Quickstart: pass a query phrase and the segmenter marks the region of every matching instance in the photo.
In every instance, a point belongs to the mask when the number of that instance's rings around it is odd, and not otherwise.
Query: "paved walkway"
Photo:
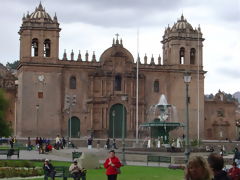
[[[95,154],[99,159],[101,164],[105,160],[108,155],[108,150],[102,149],[97,149],[95,148],[91,149],[87,149],[86,147],[76,148],[78,149],[67,148],[59,150],[53,150],[52,152],[45,154],[39,154],[38,151],[34,150],[30,151],[22,150],[20,152],[20,157],[19,159],[34,160],[42,160],[46,159],[62,161],[67,161],[71,162],[72,160],[72,152],[76,151],[80,152],[91,153]],[[127,164],[129,165],[133,165],[146,166],[146,155],[150,153],[142,152],[126,152],[126,156]],[[178,153],[158,152],[153,152],[152,154],[156,155],[178,157],[184,157],[184,153]],[[117,149],[116,152],[117,156],[121,158],[122,157],[121,150],[122,149]],[[210,154],[208,153],[193,153],[196,155],[201,155],[205,157],[206,157]],[[149,163],[149,166],[159,166],[159,164],[157,163]],[[160,166],[166,167],[170,164],[166,163],[160,163]],[[7,159],[6,155],[0,155],[0,159]],[[233,155],[228,155],[223,157],[232,159]],[[12,159],[18,159],[15,155],[10,158]]]

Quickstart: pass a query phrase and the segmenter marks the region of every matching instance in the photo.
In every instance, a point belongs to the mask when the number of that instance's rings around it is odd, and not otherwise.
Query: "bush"
[[[191,146],[194,146],[192,147],[197,146],[198,146],[202,144],[202,141],[200,140],[195,139],[191,141]]]
[[[17,168],[1,168],[0,173],[0,178],[4,178],[17,177],[27,177],[36,176],[40,176],[44,174],[42,169],[38,169],[32,168],[33,169],[27,168],[29,169]]]
[[[0,162],[0,167],[20,167],[33,168],[35,167],[34,163],[29,161],[11,161],[11,160],[9,161],[5,160],[5,161],[3,160],[1,161]]]
[[[174,170],[179,169],[185,170],[183,169],[185,169],[185,166],[181,165],[169,165],[168,168],[171,169],[176,169]]]

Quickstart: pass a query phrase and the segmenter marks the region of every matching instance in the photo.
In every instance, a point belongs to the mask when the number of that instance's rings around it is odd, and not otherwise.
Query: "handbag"
[[[121,172],[120,168],[116,168],[117,174],[121,174]]]
[[[117,174],[121,174],[121,172],[120,168],[116,168],[115,166]],[[111,162],[111,158],[109,158],[110,163]]]

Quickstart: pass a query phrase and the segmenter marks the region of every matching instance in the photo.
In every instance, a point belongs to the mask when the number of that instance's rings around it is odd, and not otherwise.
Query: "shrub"
[[[8,160],[4,161],[5,160],[1,161],[0,162],[0,167],[24,167],[28,168],[33,167],[31,168],[35,167],[34,163],[29,161],[8,161],[10,160],[6,161]]]
[[[24,177],[39,176],[43,175],[43,170],[41,169],[34,169],[36,168],[30,169],[31,168],[26,169],[18,168],[1,168],[0,173],[0,178],[4,178],[17,177]]]
[[[197,139],[195,139],[191,141],[191,146],[197,146],[202,144],[202,141]]]

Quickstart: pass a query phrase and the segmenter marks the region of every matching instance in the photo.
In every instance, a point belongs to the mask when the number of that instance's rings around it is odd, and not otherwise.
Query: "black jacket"
[[[53,170],[54,172],[54,168],[52,164],[50,163],[49,162],[48,166],[44,164],[43,167],[43,168],[45,175],[47,173],[48,174],[52,172]]]
[[[226,174],[228,173],[222,170],[218,172],[214,175],[214,179],[212,180],[231,180],[231,178]]]

